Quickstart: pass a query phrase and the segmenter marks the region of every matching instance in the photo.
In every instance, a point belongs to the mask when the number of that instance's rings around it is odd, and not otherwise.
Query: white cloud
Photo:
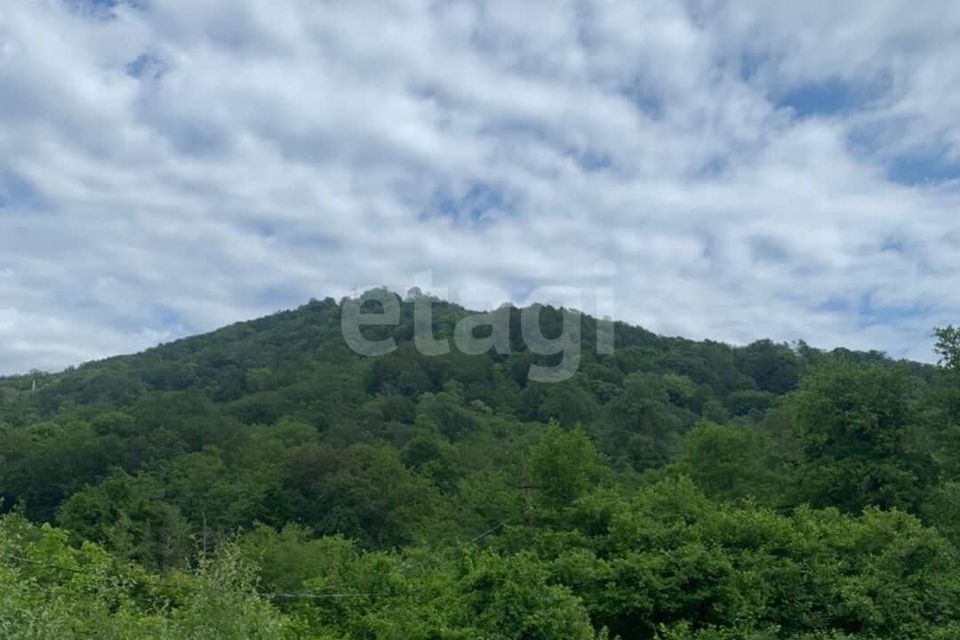
[[[930,327],[960,319],[958,183],[942,179],[960,159],[960,15],[947,3],[821,2],[791,5],[756,2],[513,2],[173,0],[90,12],[77,0],[11,0],[0,5],[0,371],[55,368],[198,331],[375,282],[403,288],[428,269],[437,288],[483,287],[511,292],[520,301],[529,290],[548,285],[596,286],[595,263],[612,261],[619,316],[657,331],[743,342],[762,337],[865,348],[930,359]],[[896,182],[898,157],[931,182]]]

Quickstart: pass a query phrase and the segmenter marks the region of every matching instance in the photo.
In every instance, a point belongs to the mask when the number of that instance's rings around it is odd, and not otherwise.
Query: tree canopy
[[[882,355],[761,341],[741,347],[660,336],[617,322],[612,353],[596,353],[596,319],[580,318],[581,360],[574,376],[556,384],[529,379],[531,364],[554,366],[557,357],[527,351],[520,336],[521,310],[504,307],[497,318],[512,330],[508,345],[479,354],[423,355],[414,343],[416,297],[401,303],[397,325],[370,327],[366,339],[394,339],[398,348],[387,355],[365,357],[350,350],[340,332],[343,303],[328,299],[203,335],[60,372],[0,378],[0,637],[8,638],[589,639],[807,639],[952,638],[960,636],[960,331],[936,329],[940,366],[891,361]],[[466,309],[433,299],[436,337],[452,338]],[[565,322],[564,310],[541,307],[541,333],[555,336]]]

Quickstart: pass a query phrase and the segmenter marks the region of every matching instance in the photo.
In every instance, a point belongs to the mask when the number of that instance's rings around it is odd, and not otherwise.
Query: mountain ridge
[[[295,308],[283,309],[251,319],[237,321],[212,330],[158,343],[141,351],[112,355],[73,365],[59,371],[34,370],[0,376],[0,388],[19,385],[21,391],[34,380],[48,382],[77,371],[120,362],[154,357],[183,356],[185,352],[189,353],[193,345],[207,341],[226,343],[245,339],[282,319],[303,318],[305,314],[323,309],[339,308],[344,298],[340,302],[329,297],[322,299],[313,299]],[[757,338],[753,343],[738,345],[708,338],[700,340],[678,336],[669,336],[652,332],[639,325],[617,320],[614,324],[618,340],[616,347],[634,347],[655,342],[663,347],[679,344],[718,345],[735,350],[741,350],[757,344],[772,344],[834,356],[846,357],[862,362],[904,362],[922,369],[933,370],[934,366],[928,363],[907,359],[892,359],[879,350],[850,350],[839,346],[829,351],[809,346],[803,341],[778,343],[766,338]],[[462,315],[484,313],[468,309],[454,303],[434,298],[434,302],[443,310],[453,310]],[[394,332],[394,337],[409,342],[409,321],[403,332]],[[589,314],[580,313],[585,322],[595,324],[598,320]],[[555,306],[534,304],[555,312]],[[511,304],[507,306],[516,311],[524,309]],[[519,351],[525,350],[524,344],[519,343]],[[408,305],[410,301],[404,299],[403,304]]]

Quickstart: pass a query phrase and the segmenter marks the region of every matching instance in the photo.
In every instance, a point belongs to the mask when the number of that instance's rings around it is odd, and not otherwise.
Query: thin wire
[[[507,524],[506,521],[502,521],[496,525],[492,528],[485,532],[468,541],[467,545],[475,544],[484,538],[494,533],[502,528]]]

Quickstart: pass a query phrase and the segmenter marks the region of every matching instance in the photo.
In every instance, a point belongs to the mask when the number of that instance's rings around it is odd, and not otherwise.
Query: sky
[[[1,0],[0,5],[0,373],[57,369],[167,341],[329,296],[336,298],[380,284],[403,292],[413,284],[474,307],[547,298],[560,287],[588,312],[601,292],[613,301],[614,317],[663,334],[746,343],[760,338],[885,351],[892,356],[932,361],[932,327],[960,322],[960,17],[953,2],[706,0],[488,0],[342,0]]]

